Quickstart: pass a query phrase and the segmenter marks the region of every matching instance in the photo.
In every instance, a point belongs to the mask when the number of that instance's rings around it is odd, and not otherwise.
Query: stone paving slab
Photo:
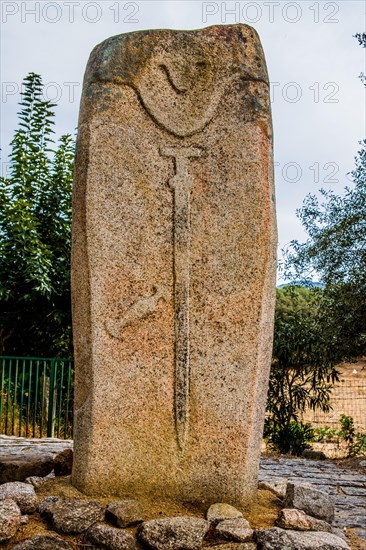
[[[0,484],[9,481],[24,481],[27,477],[34,476],[44,476],[49,474],[52,470],[54,466],[54,459],[56,454],[65,449],[72,447],[72,441],[65,441],[54,438],[50,439],[22,438],[0,435]]]
[[[54,455],[67,448],[73,448],[73,441],[54,438],[42,438],[44,439],[17,437],[13,436],[0,435],[0,459],[25,456],[27,454],[40,454],[40,456],[50,455]]]
[[[313,484],[319,488],[335,497],[336,516],[333,525],[342,528],[354,528],[357,535],[366,541],[366,472],[354,471],[340,467],[331,462],[296,458],[261,458],[259,481],[277,481],[281,479],[293,481],[301,481]],[[42,456],[51,454],[53,455],[67,448],[72,448],[73,444],[72,440],[61,440],[56,438],[48,439],[29,439],[0,435],[0,459],[5,458],[21,457],[30,452],[34,452]]]

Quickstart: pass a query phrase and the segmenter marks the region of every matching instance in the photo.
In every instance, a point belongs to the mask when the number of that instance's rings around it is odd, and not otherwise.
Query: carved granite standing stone
[[[74,485],[89,494],[114,494],[126,497],[151,494],[183,501],[205,501],[205,506],[219,501],[243,506],[255,493],[272,343],[276,238],[272,158],[272,138],[268,78],[262,49],[256,31],[245,25],[214,26],[196,31],[152,30],[111,37],[93,50],[86,71],[79,123],[74,198],[72,279],[76,369]]]

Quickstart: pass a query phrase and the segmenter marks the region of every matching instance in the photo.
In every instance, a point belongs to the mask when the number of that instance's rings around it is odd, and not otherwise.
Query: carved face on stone
[[[111,82],[131,86],[137,93],[143,106],[156,123],[167,131],[179,137],[186,137],[200,132],[213,118],[230,82],[238,78],[243,80],[267,82],[268,78],[262,52],[255,40],[254,31],[247,26],[208,27],[194,36],[188,31],[144,31],[113,37],[93,50],[86,75],[86,82],[91,83]]]
[[[218,72],[212,58],[208,59],[199,47],[187,49],[186,51],[176,50],[173,42],[171,50],[156,50],[148,61],[140,78],[137,87],[142,101],[146,109],[156,122],[167,130],[179,136],[185,136],[193,134],[201,130],[210,120],[214,113],[222,94],[223,87],[218,85]]]
[[[275,293],[276,244],[269,86],[262,49],[254,30],[244,25],[223,25],[193,31],[145,30],[112,37],[93,49],[85,76],[79,126],[74,189],[72,290],[76,372],[75,385],[75,448],[72,484],[86,493],[124,496],[130,494],[146,500],[154,495],[177,506],[185,502],[229,502],[240,508],[247,506],[257,493],[257,475],[271,355]]]

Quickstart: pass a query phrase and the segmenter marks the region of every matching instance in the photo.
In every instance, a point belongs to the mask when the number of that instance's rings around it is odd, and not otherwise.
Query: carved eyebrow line
[[[161,63],[160,65],[159,63],[159,68],[161,68],[164,72],[169,82],[175,91],[179,94],[180,94],[184,93],[188,91],[188,87],[181,88],[177,87],[172,78],[169,71],[168,67],[163,63]]]

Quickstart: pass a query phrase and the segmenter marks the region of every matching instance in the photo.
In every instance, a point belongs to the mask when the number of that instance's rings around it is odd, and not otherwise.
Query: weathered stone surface
[[[21,512],[17,504],[14,500],[7,499],[0,502],[0,543],[10,539],[13,535],[14,536],[17,530],[20,525],[21,519]]]
[[[252,537],[253,531],[250,527],[249,523],[246,519],[242,518],[236,518],[222,521],[217,524],[216,529],[216,533],[221,537],[228,540],[239,542],[244,542],[249,541]]]
[[[64,476],[72,474],[73,454],[73,449],[65,449],[57,454],[54,458],[54,470],[56,476]]]
[[[278,497],[282,499],[285,498],[288,480],[279,480],[277,481],[265,481],[259,482],[258,487],[260,489],[268,490],[275,494]]]
[[[44,477],[36,476],[31,476],[25,479],[25,483],[26,483],[33,486],[36,489],[40,487],[41,485],[45,483],[45,479]]]
[[[38,508],[39,513],[48,521],[54,530],[60,533],[81,533],[87,530],[93,524],[104,519],[104,510],[98,501],[92,500],[69,500],[51,496],[43,500],[40,504]]]
[[[339,528],[335,527],[332,526],[330,532],[346,541],[348,544],[348,538],[343,530]]]
[[[50,473],[53,468],[53,460],[51,456],[41,457],[37,454],[31,454],[26,456],[11,458],[12,457],[6,458],[0,457],[0,483],[4,483],[16,481],[22,481],[31,476],[44,476]]]
[[[31,476],[25,479],[25,483],[32,485],[35,489],[39,488],[43,485],[50,479],[51,479],[55,477],[54,472],[51,472],[51,473],[44,477],[35,476]]]
[[[33,486],[26,483],[20,482],[11,482],[0,485],[0,501],[9,498],[15,501],[18,505],[22,513],[31,513],[35,511],[38,503],[38,499]]]
[[[276,524],[279,528],[306,531],[323,531],[332,533],[348,542],[348,540],[344,532],[340,529],[331,525],[325,521],[310,516],[301,510],[293,509],[283,509],[279,514]]]
[[[86,541],[106,549],[109,550],[137,550],[135,539],[129,534],[120,529],[100,524],[94,524],[86,531],[85,538]]]
[[[13,547],[13,550],[72,550],[72,546],[64,540],[58,537],[47,535],[39,535],[32,538],[22,542]]]
[[[153,550],[196,550],[200,549],[204,538],[209,528],[209,523],[205,520],[193,517],[175,517],[152,520],[143,523],[138,530],[138,539],[142,542],[149,545]]]
[[[73,485],[91,494],[151,494],[183,501],[227,502],[240,507],[255,495],[271,353],[276,261],[276,247],[269,87],[264,57],[256,31],[245,25],[227,25],[192,31],[158,30],[135,32],[114,37],[97,46],[91,54],[85,77],[79,124],[74,191],[72,280],[75,363],[75,437]]]
[[[106,518],[116,524],[118,527],[123,528],[142,522],[144,519],[144,514],[142,505],[137,501],[132,499],[112,503],[107,506],[106,513]]]
[[[290,529],[301,530],[306,531],[307,530],[332,532],[332,526],[328,523],[326,521],[315,518],[308,515],[302,510],[285,508],[286,509],[281,510],[278,517],[276,521],[276,526],[286,529]]]
[[[72,448],[73,444],[72,440],[67,440],[55,438],[29,438],[14,436],[9,436],[0,434],[0,458],[16,457],[20,458],[26,455],[36,454],[40,457],[44,457],[53,456],[65,448]]]
[[[47,512],[51,505],[59,503],[62,499],[60,497],[56,496],[48,496],[41,501],[39,502],[37,511],[42,515]]]
[[[259,530],[255,532],[255,536],[258,543],[259,550],[335,550],[350,550],[348,544],[341,538],[330,533],[309,531],[305,532],[289,530],[284,530],[278,527],[276,527],[266,530]]]
[[[309,484],[304,484],[293,482],[288,482],[287,487],[285,501],[285,508],[296,508],[302,510],[311,516],[330,522],[334,519],[335,510],[334,507],[334,498],[330,495],[322,491],[317,490],[316,488]]]
[[[211,505],[207,512],[207,520],[211,523],[215,524],[221,521],[229,519],[242,518],[243,514],[238,510],[234,507],[228,504],[224,503],[216,503]]]

